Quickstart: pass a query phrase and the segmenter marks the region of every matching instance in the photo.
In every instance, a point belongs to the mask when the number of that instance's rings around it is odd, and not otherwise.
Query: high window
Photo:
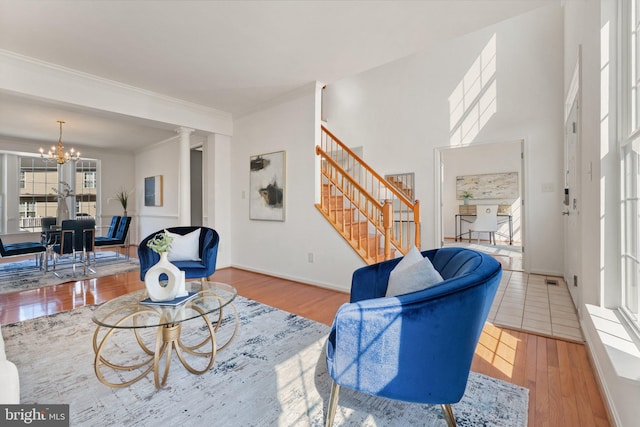
[[[96,161],[81,159],[76,162],[76,214],[79,215],[95,217],[96,213],[97,180]]]
[[[94,171],[90,172],[83,172],[83,189],[95,189],[96,187],[96,173],[97,172]]]
[[[19,192],[19,214],[20,218],[19,223],[20,230],[27,231],[34,231],[40,228],[40,218],[50,216],[56,216],[57,202],[57,198],[53,188],[57,186],[57,167],[55,162],[47,162],[38,157],[21,157],[19,160],[20,168],[19,175],[20,179]]]
[[[36,231],[41,229],[41,217],[55,217],[57,213],[57,195],[55,191],[58,187],[59,181],[57,163],[37,157],[20,157],[19,208],[19,228],[24,231]],[[76,167],[75,176],[76,215],[96,217],[97,186],[97,160],[81,159],[75,162]]]
[[[620,60],[622,101],[621,106],[621,165],[623,170],[622,177],[622,209],[623,221],[621,233],[622,246],[621,251],[623,285],[621,309],[639,329],[640,327],[639,313],[640,297],[638,286],[640,275],[640,210],[638,202],[640,195],[640,60],[640,0],[620,0],[621,12],[621,51]]]

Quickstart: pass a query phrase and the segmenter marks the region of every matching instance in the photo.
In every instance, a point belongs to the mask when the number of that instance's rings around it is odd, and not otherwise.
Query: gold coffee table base
[[[95,355],[94,366],[96,376],[104,384],[113,388],[122,388],[135,383],[149,374],[153,369],[155,385],[158,389],[166,384],[174,350],[182,365],[190,372],[197,375],[201,375],[210,369],[215,359],[217,352],[228,346],[235,336],[239,325],[238,310],[230,303],[224,307],[230,307],[234,314],[235,322],[233,333],[227,341],[218,347],[216,341],[216,333],[220,327],[223,316],[223,307],[218,310],[218,318],[214,326],[205,313],[196,304],[189,308],[200,313],[200,317],[207,327],[208,335],[199,343],[189,346],[182,342],[181,338],[182,322],[176,323],[169,322],[161,326],[157,326],[157,331],[154,350],[150,349],[144,342],[139,332],[144,327],[133,328],[138,345],[148,357],[141,362],[129,365],[124,365],[111,362],[104,357],[103,352],[107,344],[118,327],[131,319],[135,325],[137,316],[146,316],[159,313],[152,308],[135,304],[136,311],[130,313],[132,305],[121,307],[110,315],[115,316],[120,312],[130,312],[114,323],[114,327],[98,326],[94,332],[93,345]],[[130,371],[138,369],[144,369],[139,375],[127,381],[119,382],[111,382],[104,377],[101,371],[101,365],[116,371]],[[208,358],[205,368],[199,370],[190,365],[185,358],[184,353],[194,356]],[[204,298],[219,298],[213,291],[203,290],[194,301]],[[106,334],[99,340],[99,333],[102,328],[107,329]],[[206,346],[208,351],[201,349]],[[161,364],[164,355],[165,361]]]

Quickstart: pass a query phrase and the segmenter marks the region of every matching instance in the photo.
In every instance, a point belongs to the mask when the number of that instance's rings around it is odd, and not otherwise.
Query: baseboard
[[[532,270],[528,273],[531,274],[537,275],[548,276],[559,277],[563,278],[564,274],[561,272],[556,272],[540,270]]]
[[[604,405],[609,421],[612,426],[621,426],[620,421],[616,413],[613,409],[612,401],[613,401],[610,391],[602,379],[604,375],[601,367],[597,358],[594,357],[593,340],[590,329],[585,327],[582,319],[580,322],[585,339],[585,343],[586,351],[590,365],[591,365],[595,373],[595,378],[599,389],[603,397]]]
[[[272,272],[267,270],[259,269],[238,264],[233,264],[229,267],[231,267],[252,272],[287,280],[289,280],[305,284],[319,287],[345,293],[349,293],[351,289],[346,289],[330,283],[316,281],[312,281],[306,278],[302,278],[294,276],[281,274]]]

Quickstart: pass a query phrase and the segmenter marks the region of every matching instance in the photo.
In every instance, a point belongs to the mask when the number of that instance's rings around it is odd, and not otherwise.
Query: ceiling
[[[429,48],[443,41],[484,27],[544,5],[559,4],[559,0],[383,1],[66,1],[0,0],[0,49],[12,52],[172,97],[239,115],[282,95],[316,80],[327,84]],[[58,137],[57,120],[66,120],[63,136],[66,145],[73,144],[134,150],[175,136],[174,126],[0,92],[0,134],[11,137],[56,142]]]

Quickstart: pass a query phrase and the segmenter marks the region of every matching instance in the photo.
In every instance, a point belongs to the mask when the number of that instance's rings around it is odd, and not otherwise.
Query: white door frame
[[[434,148],[434,201],[435,210],[434,221],[435,241],[440,247],[444,246],[442,202],[444,179],[444,165],[442,159],[442,152],[446,150],[457,149],[461,149],[472,146],[476,147],[485,144],[496,144],[498,141],[488,141],[484,142],[475,142],[472,144],[453,146],[444,146]],[[500,143],[519,143],[521,155],[520,172],[521,204],[520,209],[520,219],[522,251],[522,265],[525,272],[530,271],[529,260],[525,250],[527,237],[526,234],[528,211],[528,206],[525,202],[527,196],[526,177],[526,170],[525,139],[511,141],[499,141]]]

